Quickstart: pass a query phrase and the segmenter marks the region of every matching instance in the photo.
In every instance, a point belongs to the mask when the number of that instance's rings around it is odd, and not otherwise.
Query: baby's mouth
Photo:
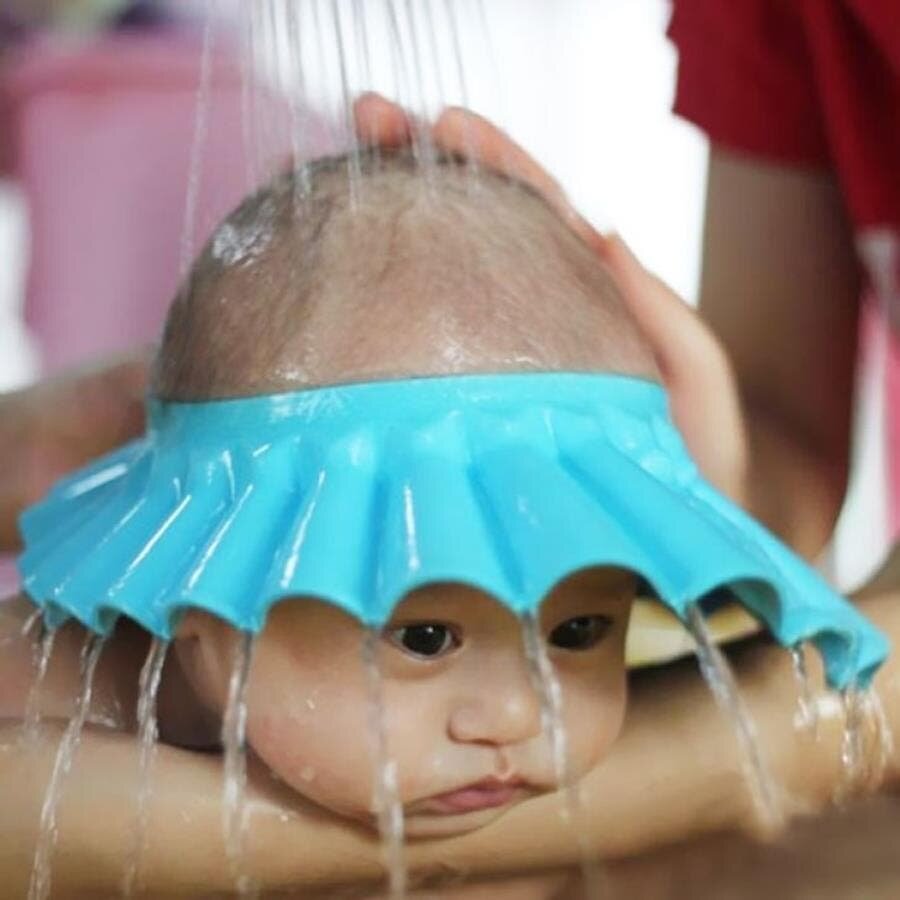
[[[421,812],[443,815],[456,815],[504,807],[532,795],[536,791],[529,783],[519,778],[502,780],[492,777],[429,798],[416,805]]]

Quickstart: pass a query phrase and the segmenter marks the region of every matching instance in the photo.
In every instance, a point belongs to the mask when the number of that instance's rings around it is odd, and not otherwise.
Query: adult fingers
[[[433,137],[436,145],[446,152],[466,157],[474,155],[476,160],[487,167],[526,182],[553,204],[567,204],[564,192],[556,180],[520,146],[498,127],[478,114],[460,107],[449,107],[441,115],[433,127]]]
[[[413,117],[399,105],[374,92],[369,92],[361,95],[353,104],[353,116],[355,129],[360,142],[390,148],[407,145],[412,140]]]
[[[660,279],[644,268],[621,238],[612,235],[605,242],[600,254],[620,288],[627,305],[653,352],[669,393],[673,417],[695,459],[707,478],[721,490],[739,502],[744,498],[747,460],[746,431],[736,382],[729,359],[716,337],[695,311]]]
[[[485,166],[527,184],[544,197],[570,227],[592,248],[601,251],[606,241],[597,231],[572,205],[560,184],[529,154],[498,127],[478,114],[460,107],[449,107],[440,116],[433,129],[434,143],[444,151],[472,159]]]

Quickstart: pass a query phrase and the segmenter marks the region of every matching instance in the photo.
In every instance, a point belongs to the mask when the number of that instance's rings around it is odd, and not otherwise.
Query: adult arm
[[[689,661],[637,677],[625,730],[609,758],[581,783],[585,817],[578,825],[599,854],[613,859],[633,855],[664,844],[725,830],[757,831],[759,822],[741,773],[741,759],[731,730]],[[65,788],[60,815],[59,851],[55,856],[54,883],[75,890],[116,890],[126,858],[135,817],[139,781],[135,740],[127,735],[91,728],[86,735]],[[328,886],[377,880],[382,872],[378,844],[372,836],[304,804],[284,786],[273,783],[260,768],[250,770],[248,868],[269,888]],[[161,745],[154,766],[150,838],[144,869],[147,888],[189,896],[190,889],[229,890],[232,880],[221,840],[222,760]],[[814,812],[828,805],[841,780],[842,715],[823,715],[816,740],[796,733],[793,722],[799,698],[787,653],[760,641],[739,649],[733,657],[738,680],[789,816]],[[518,873],[576,864],[576,843],[572,829],[562,821],[560,797],[548,796],[523,804],[486,829],[451,840],[413,843],[407,849],[407,860],[418,872]],[[27,881],[40,809],[61,724],[48,723],[39,750],[16,743],[16,728],[5,729],[0,756],[0,868],[17,887]],[[862,598],[860,608],[896,641],[900,638],[900,595],[894,594]],[[900,714],[898,663],[892,660],[875,681],[892,728],[897,731]],[[895,787],[899,769],[896,757],[889,760],[883,783]],[[821,679],[820,667],[813,666],[813,679]]]
[[[751,512],[805,556],[814,556],[829,538],[845,494],[848,475],[860,291],[859,271],[851,233],[834,178],[825,171],[769,164],[713,146],[710,161],[699,312],[723,345],[736,375],[748,439],[745,503]]]

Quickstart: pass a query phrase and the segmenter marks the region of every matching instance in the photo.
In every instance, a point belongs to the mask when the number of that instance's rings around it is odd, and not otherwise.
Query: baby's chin
[[[404,838],[424,840],[459,836],[482,829],[501,818],[508,812],[530,797],[526,796],[499,807],[461,813],[436,813],[416,811],[404,811]],[[378,818],[368,809],[351,808],[345,804],[330,803],[322,798],[314,799],[305,793],[303,799],[318,808],[341,818],[355,822],[365,828],[377,833],[379,829]]]
[[[519,803],[513,803],[505,807],[451,815],[431,815],[419,813],[406,816],[404,822],[404,834],[407,839],[420,839],[424,840],[459,836],[482,829],[501,818]]]

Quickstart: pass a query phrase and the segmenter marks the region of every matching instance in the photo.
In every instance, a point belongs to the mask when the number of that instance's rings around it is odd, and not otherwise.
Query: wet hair
[[[215,230],[169,312],[154,378],[155,395],[181,401],[247,396],[295,390],[310,386],[421,375],[523,371],[606,371],[657,378],[656,366],[604,265],[549,205],[529,187],[489,171],[474,172],[461,160],[443,157],[425,171],[406,151],[363,157],[357,179],[349,179],[347,157],[322,158],[303,170],[285,172],[246,200]]]

